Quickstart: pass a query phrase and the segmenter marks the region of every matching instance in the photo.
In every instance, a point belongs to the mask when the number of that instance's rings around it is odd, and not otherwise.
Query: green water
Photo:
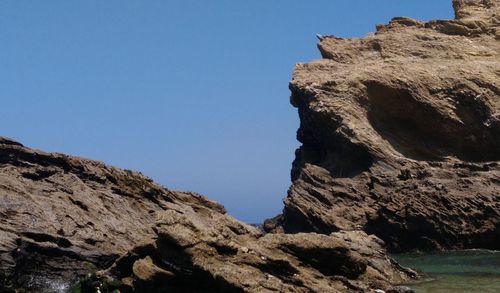
[[[417,282],[408,285],[418,293],[462,293],[467,292],[490,293],[500,293],[500,251],[471,250],[429,254],[409,254],[395,255],[394,257],[398,262],[404,266],[413,268],[425,273],[425,278]]]

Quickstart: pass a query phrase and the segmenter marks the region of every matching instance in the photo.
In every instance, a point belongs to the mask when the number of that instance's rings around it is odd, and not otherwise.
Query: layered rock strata
[[[106,292],[117,288],[124,292],[367,292],[373,289],[384,289],[415,276],[411,271],[401,268],[385,255],[382,241],[361,231],[322,234],[265,235],[255,227],[242,223],[227,215],[222,206],[197,194],[168,190],[139,173],[107,166],[103,163],[61,154],[48,153],[28,148],[12,140],[0,137],[0,292],[63,292],[82,279],[87,280],[78,289],[84,292]]]
[[[292,173],[292,185],[285,200],[283,214],[266,222],[266,229],[270,231],[331,233],[361,229],[382,238],[392,251],[462,248],[479,248],[500,249],[500,77],[500,31],[499,0],[454,0],[456,19],[425,22],[403,17],[394,18],[389,24],[376,26],[378,31],[363,38],[347,39],[321,35],[319,46],[323,59],[296,66],[290,87],[292,105],[298,108],[301,123],[297,136],[302,145],[296,152]]]

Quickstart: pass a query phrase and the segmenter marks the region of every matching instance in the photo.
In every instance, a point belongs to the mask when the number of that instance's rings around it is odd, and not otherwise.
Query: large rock
[[[320,36],[319,46],[323,59],[296,66],[290,88],[292,92],[291,103],[298,108],[301,123],[297,136],[302,145],[296,152],[292,173],[292,185],[286,198],[283,214],[266,222],[266,230],[297,232],[311,231],[322,233],[361,229],[382,238],[392,250],[451,248],[481,248],[500,249],[500,101],[499,94],[500,55],[499,0],[454,0],[456,19],[424,22],[402,17],[394,18],[389,24],[377,26],[377,32],[360,39],[343,39],[332,36]]]
[[[157,237],[154,241],[137,246],[129,253],[119,258],[110,269],[99,273],[104,279],[119,280],[122,285],[118,287],[124,292],[138,291],[143,292],[328,292],[370,292],[374,289],[389,289],[391,284],[403,282],[417,276],[414,272],[400,267],[386,256],[381,240],[360,231],[324,235],[312,233],[284,234],[270,234],[264,235],[250,231],[239,223],[227,217],[218,215],[209,219],[199,216],[195,211],[186,211],[181,214],[175,211],[165,211],[155,225]]]
[[[196,194],[168,190],[139,173],[111,167],[99,162],[31,149],[11,140],[0,137],[0,292],[9,292],[21,289],[31,292],[61,292],[82,278],[79,290],[92,293],[102,286],[101,292],[117,287],[122,291],[151,292],[355,292],[389,288],[391,284],[405,281],[416,275],[398,266],[385,254],[382,241],[361,231],[323,235],[319,234],[265,235],[255,227],[242,223],[227,215],[222,206]]]

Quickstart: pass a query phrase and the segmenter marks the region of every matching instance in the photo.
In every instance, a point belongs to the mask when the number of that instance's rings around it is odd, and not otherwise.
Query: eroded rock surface
[[[319,234],[265,235],[255,227],[242,223],[227,215],[222,206],[197,194],[168,190],[139,173],[111,167],[96,161],[30,149],[12,140],[0,137],[0,292],[14,292],[14,287],[29,292],[64,292],[73,283],[92,272],[97,272],[95,279],[84,287],[84,292],[93,292],[100,286],[118,288],[126,292],[368,292],[372,289],[386,288],[415,276],[413,272],[403,269],[385,255],[382,240],[359,231],[323,235]]]
[[[389,24],[377,26],[377,32],[360,39],[343,39],[332,36],[320,36],[319,46],[323,59],[296,66],[290,88],[292,92],[291,103],[298,108],[301,124],[297,136],[303,145],[297,150],[292,172],[293,183],[286,198],[283,214],[265,224],[267,230],[294,232],[312,231],[326,233],[361,229],[379,236],[395,251],[444,248],[479,248],[500,249],[500,102],[499,93],[500,55],[499,0],[457,0],[453,2],[457,19],[424,22],[402,17],[394,18]]]

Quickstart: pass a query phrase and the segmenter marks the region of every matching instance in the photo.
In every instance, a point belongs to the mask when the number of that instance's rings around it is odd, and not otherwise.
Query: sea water
[[[424,278],[417,282],[407,285],[414,289],[417,293],[472,293],[476,292],[481,293],[500,293],[500,251],[474,250],[464,250],[439,253],[425,254],[406,254],[394,255],[394,257],[401,265],[413,268],[425,274]]]

